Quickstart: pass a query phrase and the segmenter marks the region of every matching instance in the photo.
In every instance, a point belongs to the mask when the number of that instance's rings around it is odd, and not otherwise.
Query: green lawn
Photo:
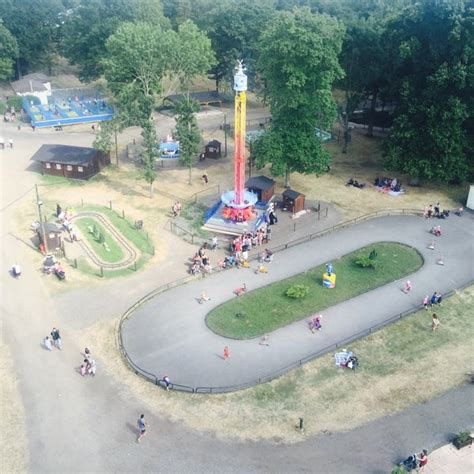
[[[80,230],[85,239],[87,240],[92,249],[102,261],[110,263],[116,263],[124,259],[124,254],[121,246],[116,241],[95,218],[87,217],[81,217],[75,220],[75,223]],[[97,240],[93,233],[90,232],[89,228],[95,227],[103,236],[109,250],[106,249],[105,245]]]
[[[324,264],[298,275],[250,292],[241,297],[235,297],[211,311],[206,318],[208,327],[216,333],[230,338],[241,339],[256,337],[298,320],[302,319],[340,302],[398,279],[419,269],[423,263],[422,257],[415,249],[401,244],[382,242],[360,249],[333,261],[334,271],[337,276],[336,288],[330,289],[322,287],[322,275],[325,270]],[[365,269],[354,264],[358,254],[363,253],[367,254],[374,249],[378,252],[376,269]],[[306,298],[292,300],[285,295],[288,288],[296,284],[310,287]],[[277,261],[271,265],[278,265]]]

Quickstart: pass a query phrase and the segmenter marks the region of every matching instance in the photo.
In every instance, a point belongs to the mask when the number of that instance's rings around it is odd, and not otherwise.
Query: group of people
[[[415,454],[410,455],[409,457],[400,463],[400,464],[407,472],[411,472],[412,470],[416,470],[419,472],[423,471],[425,466],[428,462],[428,450],[424,449],[419,455]]]
[[[381,179],[377,177],[373,185],[381,191],[386,192],[391,192],[398,193],[402,192],[401,181],[396,178],[391,178],[385,177]]]
[[[321,321],[323,317],[321,314],[317,314],[319,315],[315,315],[310,319],[309,324],[309,328],[313,334],[314,333],[317,331],[319,331],[322,329],[322,325]]]
[[[47,254],[43,262],[43,272],[47,274],[54,274],[59,280],[64,280],[66,276],[64,269],[61,264],[54,256],[55,255]]]
[[[450,213],[450,211],[446,209],[441,209],[440,203],[438,202],[434,207],[431,203],[430,205],[425,207],[423,212],[423,216],[426,218],[434,218],[445,219],[449,217]],[[462,215],[463,211],[463,207],[462,207],[455,213],[458,215]]]
[[[210,273],[212,272],[212,266],[209,258],[206,252],[209,247],[206,241],[195,254],[192,258],[192,261],[190,269],[190,274],[195,275],[203,272]],[[217,238],[213,238],[213,247],[215,242],[215,246],[217,246]]]
[[[58,329],[54,327],[53,328],[49,336],[46,336],[44,340],[44,347],[49,351],[51,351],[53,346],[60,350],[62,350],[62,341],[60,333]]]
[[[357,188],[361,189],[365,188],[366,184],[364,183],[359,183],[358,180],[357,180],[352,177],[346,182],[346,186],[353,186]]]
[[[75,228],[72,224],[71,220],[73,216],[71,208],[67,208],[64,212],[60,204],[56,204],[56,216],[60,224],[62,225],[63,229],[69,233],[71,243],[78,240],[78,235]]]
[[[431,297],[431,298],[427,295],[424,297],[423,302],[423,307],[428,311],[428,307],[432,307],[437,305],[441,305],[443,298],[443,296],[436,291],[435,291]]]
[[[88,375],[95,376],[96,374],[96,361],[92,358],[90,350],[86,347],[83,354],[84,356],[83,365],[82,363],[79,370],[81,375],[84,376]]]

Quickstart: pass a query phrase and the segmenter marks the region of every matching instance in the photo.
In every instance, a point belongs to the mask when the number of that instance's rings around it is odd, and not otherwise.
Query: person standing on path
[[[52,351],[52,347],[51,340],[49,336],[45,336],[47,337],[44,340],[44,344],[45,348],[49,351]]]
[[[171,382],[169,376],[165,374],[162,379],[165,385],[166,390],[169,391],[171,384]]]
[[[224,360],[227,360],[230,356],[230,350],[227,345],[226,347],[225,345],[223,352],[223,356]]]
[[[262,336],[260,341],[259,343],[260,345],[269,346],[269,336],[270,335],[266,334]]]
[[[58,329],[57,329],[53,327],[51,334],[52,339],[57,349],[62,350],[62,343],[60,334]]]
[[[13,140],[11,137],[9,140],[9,146],[12,150],[13,148]]]
[[[425,449],[423,449],[423,450],[417,458],[418,462],[419,462],[418,467],[418,471],[424,472],[424,468],[428,462],[428,455],[427,457],[428,451]]]
[[[137,426],[139,433],[137,440],[137,442],[140,442],[142,438],[146,435],[146,432],[148,425],[145,420],[144,418],[144,414],[141,414],[138,420],[137,421]]]

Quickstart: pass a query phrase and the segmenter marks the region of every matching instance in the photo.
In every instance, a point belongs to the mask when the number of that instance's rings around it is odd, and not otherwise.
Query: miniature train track
[[[95,219],[113,236],[123,249],[126,255],[125,258],[120,261],[115,263],[105,262],[98,257],[98,256],[86,242],[85,239],[80,240],[79,243],[86,254],[95,264],[106,269],[119,269],[127,267],[137,260],[137,252],[113,225],[109,221],[103,214],[93,211],[81,211],[74,216],[71,220],[79,219],[83,217],[90,217]]]

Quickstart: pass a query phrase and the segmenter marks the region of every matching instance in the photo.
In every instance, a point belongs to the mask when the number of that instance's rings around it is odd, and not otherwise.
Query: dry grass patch
[[[172,420],[184,422],[189,428],[215,433],[218,437],[230,437],[245,440],[261,440],[297,442],[306,437],[328,432],[347,430],[366,422],[430,399],[464,382],[466,372],[472,369],[470,360],[464,356],[471,351],[474,321],[468,316],[474,312],[474,286],[446,300],[441,308],[436,308],[443,326],[433,334],[430,329],[431,313],[423,310],[351,345],[361,362],[360,370],[353,372],[335,367],[332,353],[324,356],[271,382],[244,391],[221,395],[192,395],[174,392],[167,393],[132,373],[119,356],[115,342],[116,326],[113,322],[101,322],[76,336],[86,345],[92,347],[108,376],[116,380],[117,388],[126,394],[130,390],[158,414],[166,413]],[[296,428],[299,416],[304,418],[306,431],[303,436]],[[412,383],[424,373],[423,385]]]
[[[5,473],[25,473],[29,472],[29,454],[27,444],[25,413],[17,380],[15,376],[15,370],[10,351],[8,346],[0,341],[0,375],[2,386],[1,392],[0,415],[0,431],[1,435],[0,450],[0,472]]]

